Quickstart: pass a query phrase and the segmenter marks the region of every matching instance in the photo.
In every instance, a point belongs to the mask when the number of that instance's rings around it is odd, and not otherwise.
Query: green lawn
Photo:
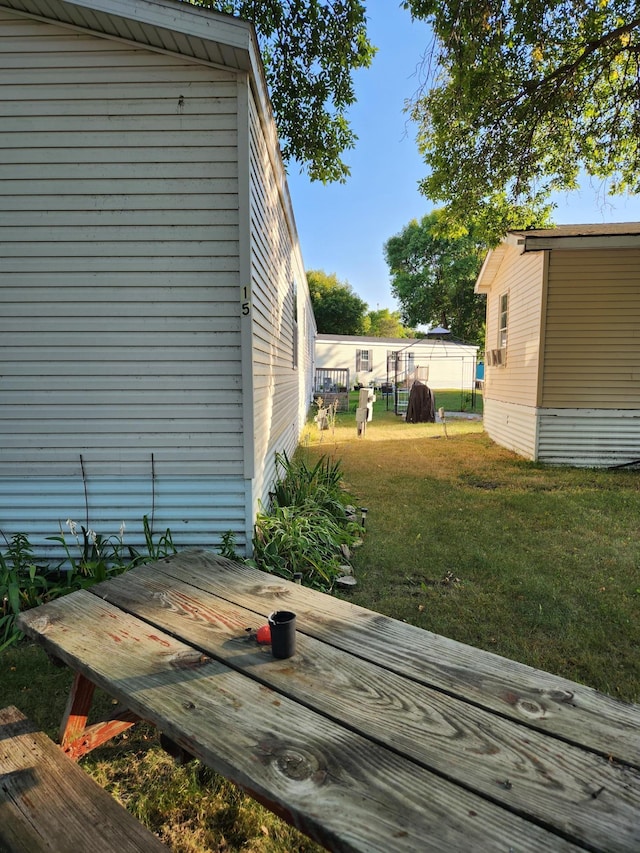
[[[337,416],[335,428],[321,432],[309,421],[299,451],[312,461],[324,454],[341,460],[348,488],[358,505],[368,507],[366,537],[354,560],[358,587],[343,595],[353,602],[459,640],[587,684],[625,700],[640,701],[640,541],[637,528],[640,515],[640,473],[627,468],[615,471],[545,468],[523,460],[491,443],[482,431],[482,422],[452,419],[443,424],[407,424],[386,409],[380,398],[364,437],[357,437],[354,413]],[[159,749],[154,732],[144,728],[137,734],[123,737],[86,757],[82,764],[177,851],[252,851],[256,853],[304,853],[318,849],[198,763],[177,769]],[[56,669],[40,651],[26,643],[0,654],[0,703],[17,705],[53,736],[61,716],[70,679],[66,670]]]
[[[462,411],[482,414],[483,408],[482,392],[476,391],[475,393],[453,389],[434,391],[436,409],[442,406],[448,412],[457,412]],[[394,410],[394,395],[385,396],[379,390],[375,390],[376,400],[374,404],[374,413]],[[359,391],[349,391],[349,404],[350,412],[355,413],[359,396]]]
[[[406,424],[390,412],[375,412],[363,438],[358,439],[353,415],[338,415],[335,429],[319,433],[315,425],[308,426],[302,450],[312,460],[323,454],[340,459],[349,488],[368,509],[367,536],[356,556],[358,585],[349,598],[356,603],[445,635],[591,685],[620,698],[640,702],[640,540],[637,533],[640,514],[640,472],[629,469],[599,470],[542,467],[494,445],[483,432],[481,422],[450,419],[443,424]]]

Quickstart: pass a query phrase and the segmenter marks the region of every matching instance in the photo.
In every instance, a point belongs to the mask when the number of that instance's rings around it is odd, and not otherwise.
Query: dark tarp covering
[[[416,380],[413,384],[410,392],[406,416],[406,422],[412,423],[427,422],[435,422],[435,398],[428,386]]]

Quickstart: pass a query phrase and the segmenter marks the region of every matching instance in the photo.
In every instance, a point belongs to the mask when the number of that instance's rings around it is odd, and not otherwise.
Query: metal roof
[[[513,230],[508,233],[522,236],[526,238],[533,237],[559,238],[566,237],[583,237],[621,235],[640,235],[640,222],[621,222],[617,223],[577,224],[558,225],[554,227],[539,229]]]
[[[404,338],[361,336],[357,336],[323,333],[318,333],[315,340],[320,343],[350,343],[354,345],[364,347],[372,345],[383,345],[394,346],[398,349],[405,349],[416,346],[432,348],[453,347],[477,350],[478,346],[454,339],[441,340],[427,337],[421,338]]]

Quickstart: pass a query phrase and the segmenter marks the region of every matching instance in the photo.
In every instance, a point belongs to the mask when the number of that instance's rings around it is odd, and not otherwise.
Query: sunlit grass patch
[[[640,474],[632,470],[591,470],[542,466],[527,461],[489,441],[479,422],[449,422],[447,439],[440,424],[406,424],[393,416],[375,414],[364,438],[358,438],[346,415],[332,436],[310,434],[300,451],[313,460],[318,453],[332,454],[341,461],[346,480],[360,503],[368,506],[367,536],[355,559],[358,585],[349,595],[350,600],[436,632],[575,679],[622,698],[640,700],[640,667],[636,653],[640,643],[640,544],[636,529],[640,512]]]

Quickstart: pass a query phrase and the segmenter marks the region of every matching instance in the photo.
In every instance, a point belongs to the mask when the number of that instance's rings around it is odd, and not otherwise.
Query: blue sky
[[[399,8],[398,0],[367,0],[370,39],[379,49],[372,66],[356,75],[357,102],[350,111],[350,121],[359,138],[355,150],[346,153],[345,159],[351,167],[351,176],[345,185],[325,185],[310,182],[292,163],[288,181],[306,269],[322,269],[349,283],[357,294],[368,303],[370,309],[398,308],[390,292],[389,274],[383,253],[383,245],[388,238],[396,234],[412,219],[419,219],[433,209],[432,203],[418,192],[418,183],[427,171],[417,151],[413,129],[404,112],[405,99],[413,96],[419,84],[419,64],[430,37],[428,27],[422,22],[412,23],[409,13]],[[640,197],[603,197],[598,185],[585,184],[581,191],[557,197],[554,219],[558,224],[627,221],[640,221]]]

